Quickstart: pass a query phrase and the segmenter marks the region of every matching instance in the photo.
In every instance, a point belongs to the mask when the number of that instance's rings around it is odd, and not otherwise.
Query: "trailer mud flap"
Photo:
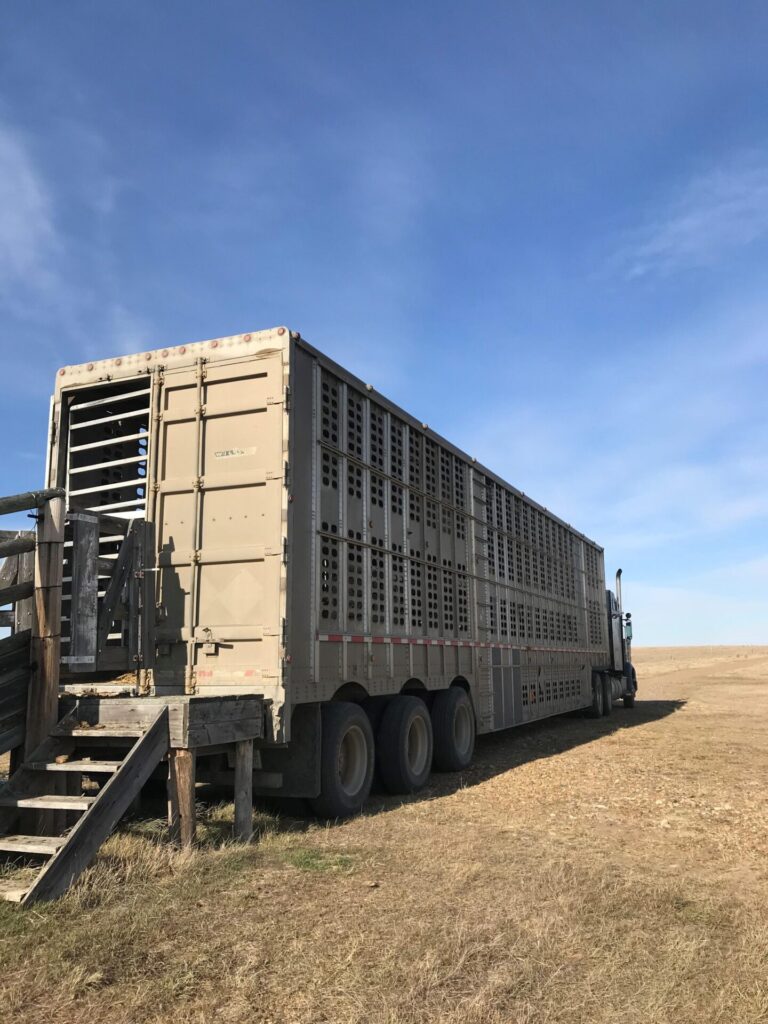
[[[291,740],[288,745],[280,747],[264,747],[260,749],[262,769],[264,773],[282,775],[282,783],[279,787],[259,785],[259,772],[254,773],[254,794],[262,796],[271,796],[313,798],[320,794],[321,719],[319,702],[295,706],[291,722]]]

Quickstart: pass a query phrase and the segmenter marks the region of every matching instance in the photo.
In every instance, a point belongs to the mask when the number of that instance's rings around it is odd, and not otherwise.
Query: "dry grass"
[[[404,803],[381,799],[365,817],[329,829],[257,814],[259,841],[246,849],[226,843],[232,806],[212,807],[206,814],[199,849],[187,856],[165,846],[158,823],[134,825],[112,838],[85,879],[62,901],[26,912],[0,905],[3,1018],[19,1022],[212,1021],[465,1024],[610,1022],[614,1024],[749,1024],[768,1020],[768,895],[766,787],[768,780],[768,648],[637,651],[643,701],[600,722],[571,718],[482,740],[474,768],[463,777],[443,776],[421,798]]]

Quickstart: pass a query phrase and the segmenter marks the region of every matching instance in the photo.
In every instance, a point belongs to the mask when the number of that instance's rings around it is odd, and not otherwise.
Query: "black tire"
[[[349,702],[332,702],[323,705],[321,713],[322,732],[321,743],[321,794],[310,802],[316,816],[332,819],[348,817],[360,812],[370,792],[374,767],[374,737],[369,718],[359,705]]]
[[[603,674],[601,678],[603,693],[603,715],[608,717],[611,713],[613,705],[612,680],[607,674]]]
[[[587,710],[588,717],[596,719],[602,717],[604,713],[604,695],[601,676],[597,676],[593,678],[592,689],[592,704]]]
[[[459,771],[465,769],[471,762],[473,756],[475,743],[475,722],[473,709],[469,697],[463,688],[455,686],[447,690],[439,691],[435,696],[431,711],[434,745],[433,763],[436,770],[443,771]]]
[[[382,714],[377,734],[376,751],[376,763],[379,775],[386,790],[394,794],[403,794],[416,792],[426,784],[432,767],[433,744],[432,725],[429,712],[424,702],[415,696],[401,695],[391,699]]]
[[[635,705],[635,696],[637,688],[637,679],[634,667],[631,668],[631,677],[629,681],[629,687],[631,691],[623,697],[623,703],[625,708],[633,708]]]

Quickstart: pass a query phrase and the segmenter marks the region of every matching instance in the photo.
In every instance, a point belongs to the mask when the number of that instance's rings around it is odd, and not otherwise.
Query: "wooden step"
[[[0,837],[0,851],[11,853],[53,855],[66,842],[65,837],[36,836],[20,835],[5,835]]]
[[[85,738],[97,740],[104,738],[114,738],[135,739],[143,736],[146,730],[137,726],[103,726],[99,725],[91,727],[79,727],[69,728],[59,731],[58,729],[51,733],[52,736],[63,738],[74,737],[81,739]]]
[[[10,902],[21,903],[24,899],[29,889],[29,886],[25,888],[14,887],[4,888],[0,888],[0,898]]]
[[[112,774],[120,767],[121,761],[109,761],[81,759],[60,762],[52,761],[26,762],[23,767],[30,770],[37,771],[60,772],[77,772],[85,774]]]
[[[32,808],[48,810],[87,810],[96,798],[87,796],[78,796],[38,795],[36,796],[0,796],[0,806],[4,807],[27,808]]]
[[[0,888],[0,898],[10,899],[28,906],[39,900],[53,899],[65,891],[87,866],[169,750],[169,715],[167,706],[162,706],[146,726],[129,723],[118,726],[114,721],[104,728],[72,726],[72,717],[66,718],[11,779],[8,787],[0,797],[0,807],[26,808],[83,812],[63,837],[16,836],[0,837],[0,851],[47,854],[43,867],[36,866],[35,877],[28,882],[23,872],[14,876],[10,888]],[[42,777],[31,772],[51,770],[110,775],[96,796],[23,795],[40,784]],[[87,737],[99,742],[105,736],[130,740],[124,751],[116,751],[110,756],[124,758],[120,761],[80,758],[69,761],[55,759],[65,757]],[[67,742],[73,736],[78,736],[78,743]]]

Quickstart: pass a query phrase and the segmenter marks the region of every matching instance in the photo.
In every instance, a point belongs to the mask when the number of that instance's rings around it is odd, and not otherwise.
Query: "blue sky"
[[[768,642],[768,287],[768,9],[764,4],[584,2],[313,2],[37,0],[0,5],[0,310],[2,491],[8,493],[41,483],[48,398],[58,365],[285,323],[606,547],[606,572],[621,564],[638,644]]]

